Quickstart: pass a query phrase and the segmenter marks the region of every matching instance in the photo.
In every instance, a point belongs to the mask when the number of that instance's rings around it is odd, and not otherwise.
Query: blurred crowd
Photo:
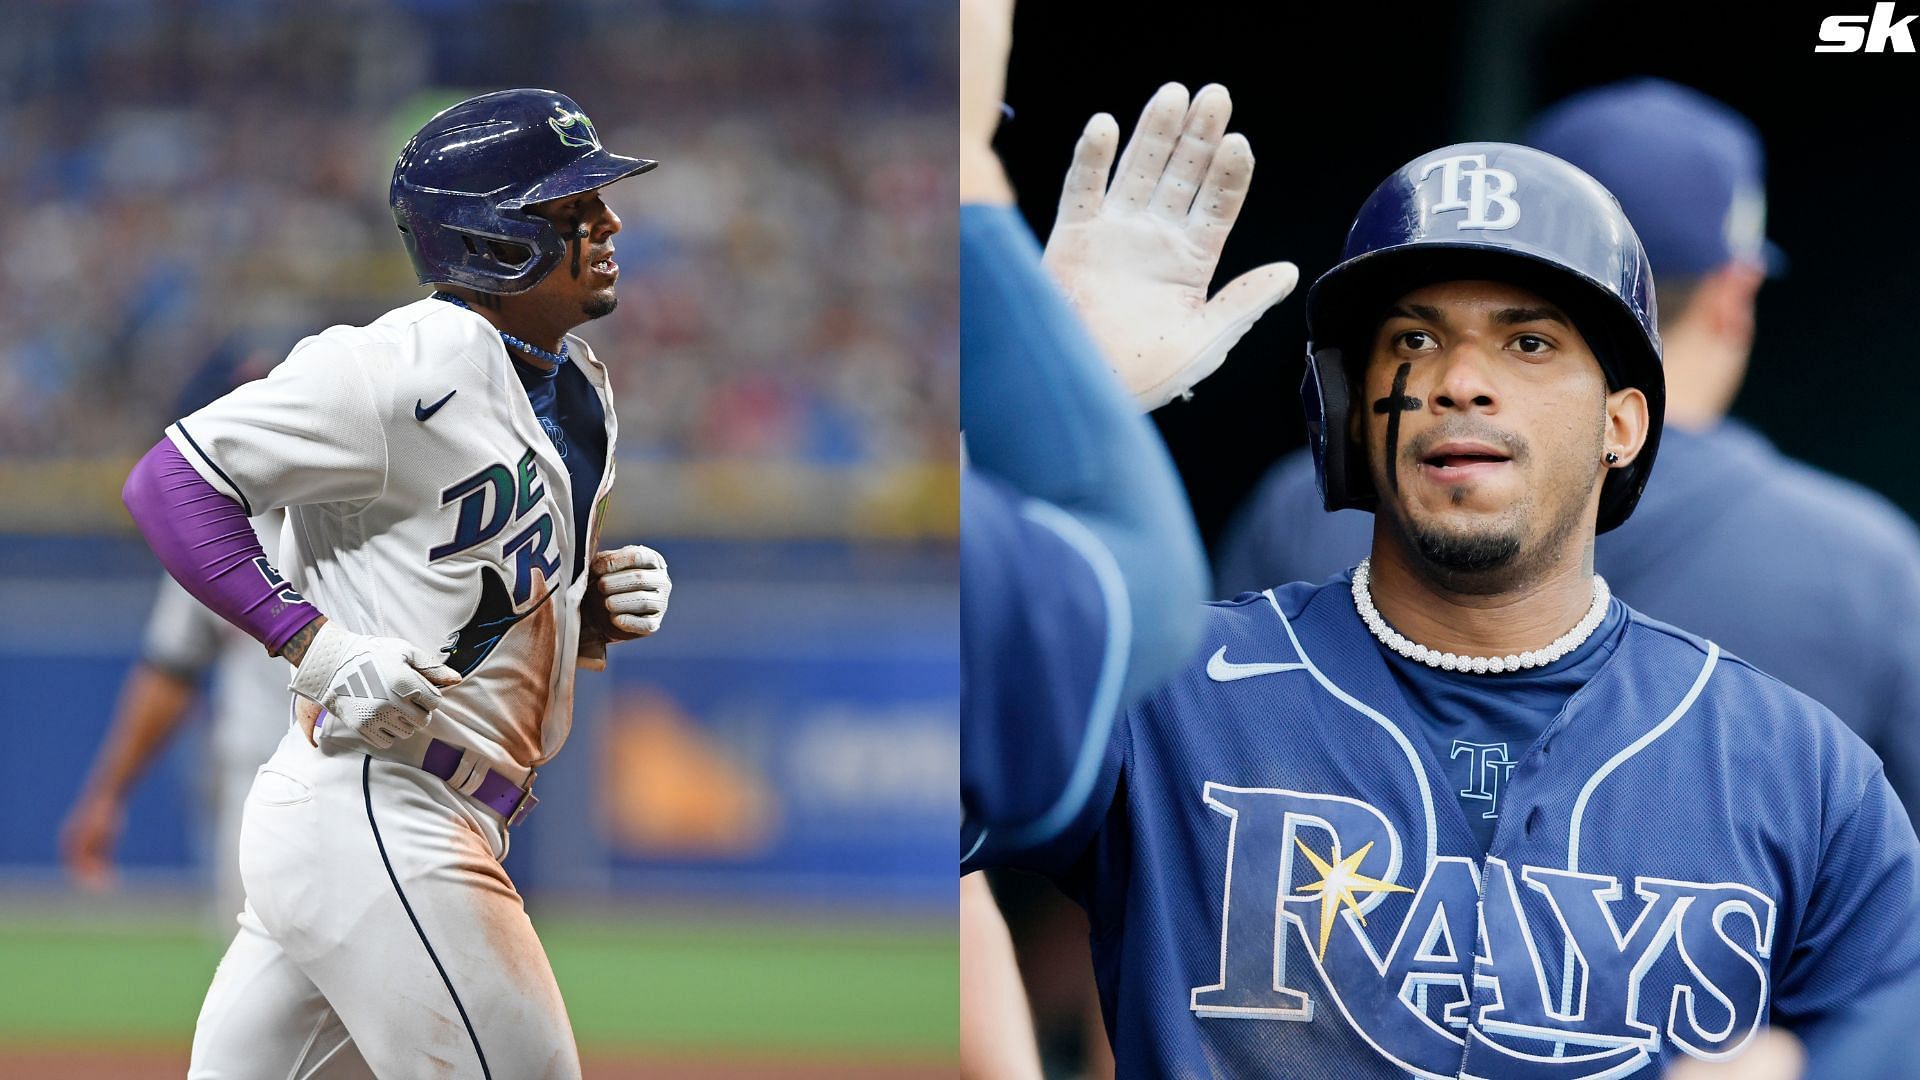
[[[0,457],[94,459],[136,456],[205,385],[204,368],[270,364],[298,338],[334,322],[361,322],[420,296],[385,202],[392,161],[407,134],[434,111],[474,92],[511,85],[553,86],[581,101],[609,149],[661,160],[659,170],[610,190],[609,202],[622,217],[620,309],[581,331],[612,369],[620,402],[623,458],[866,463],[954,460],[958,348],[952,177],[953,20],[931,5],[718,0],[668,3],[361,3],[304,6],[95,2],[10,4],[10,31],[0,39],[0,364]]]

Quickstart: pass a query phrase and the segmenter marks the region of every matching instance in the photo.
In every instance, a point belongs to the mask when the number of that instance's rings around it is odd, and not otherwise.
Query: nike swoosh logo
[[[450,392],[430,406],[422,406],[417,398],[415,410],[416,420],[424,422],[429,419],[457,393],[457,389]]]
[[[1208,676],[1216,682],[1228,682],[1263,675],[1305,669],[1306,665],[1301,663],[1232,663],[1225,659],[1226,647],[1224,645],[1210,657],[1206,669]]]

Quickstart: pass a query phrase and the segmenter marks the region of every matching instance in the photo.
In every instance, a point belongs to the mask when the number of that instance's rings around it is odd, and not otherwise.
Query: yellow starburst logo
[[[1413,892],[1410,888],[1360,874],[1357,869],[1373,845],[1371,840],[1352,854],[1331,865],[1316,854],[1296,835],[1296,843],[1321,875],[1321,880],[1302,886],[1302,890],[1318,893],[1321,903],[1318,943],[1318,957],[1323,963],[1335,915],[1342,904],[1351,911],[1364,927],[1366,920],[1355,899],[1356,895],[1392,892]]]

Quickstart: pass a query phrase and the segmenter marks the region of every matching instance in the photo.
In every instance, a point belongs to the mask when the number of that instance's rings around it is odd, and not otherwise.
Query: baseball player
[[[229,936],[244,900],[237,860],[241,810],[256,771],[277,746],[284,729],[258,717],[285,715],[289,695],[284,662],[265,654],[251,638],[204,607],[167,575],[161,574],[137,660],[122,689],[116,711],[100,743],[92,769],[61,830],[61,853],[70,874],[84,889],[110,888],[115,852],[131,792],[186,719],[204,680],[212,729],[206,746],[210,767],[204,779],[214,878],[209,927],[223,938]],[[279,339],[235,339],[222,344],[185,383],[174,411],[186,414],[250,380],[264,376],[285,352]],[[284,515],[276,509],[249,520],[263,548],[277,549]]]
[[[1706,641],[1632,612],[1592,572],[1592,540],[1630,515],[1658,450],[1664,392],[1650,268],[1634,230],[1604,187],[1562,160],[1515,144],[1465,143],[1422,155],[1391,175],[1362,206],[1341,261],[1308,295],[1309,373],[1302,387],[1326,506],[1375,510],[1371,557],[1326,585],[1292,584],[1209,607],[1204,645],[1189,666],[1121,716],[1084,812],[1050,841],[974,859],[1042,871],[1087,908],[1103,1005],[1121,1076],[1654,1076],[1678,1058],[1733,1059],[1772,1022],[1803,1036],[1812,1075],[1886,1075],[1915,1048],[1908,1007],[1920,982],[1919,842],[1871,752],[1824,708]],[[1464,786],[1447,765],[1468,757],[1481,764]]]
[[[1197,639],[1205,566],[1194,524],[1168,456],[1045,271],[992,146],[1011,31],[1012,0],[962,0],[961,154],[962,418],[969,463],[962,480],[963,671],[962,748],[963,852],[1041,842],[1073,819],[1096,777],[1116,709],[1136,699],[1181,664]],[[1177,208],[1171,198],[1131,220],[1137,237],[1198,241],[1184,272],[1130,297],[1184,343],[1190,331],[1237,322],[1241,333],[1298,280],[1291,265],[1265,269],[1259,297],[1243,292],[1209,306],[1204,291],[1250,179],[1251,159],[1240,136],[1225,140],[1224,91],[1188,108],[1182,89],[1171,117],[1155,114],[1158,153],[1129,154],[1128,183],[1150,194],[1161,184],[1192,183]],[[984,880],[975,874],[961,884],[961,1073],[969,1077],[1038,1077],[1041,1070],[1008,933]],[[1120,358],[1129,387],[1171,397],[1207,373],[1185,364],[1163,371],[1167,348]],[[1194,130],[1196,169],[1170,168],[1166,151],[1185,125]],[[1111,154],[1118,133],[1109,117],[1088,138]]]
[[[1584,92],[1544,112],[1522,140],[1579,166],[1614,192],[1644,240],[1660,293],[1660,326],[1669,386],[1660,469],[1631,521],[1597,541],[1595,565],[1622,598],[1644,613],[1706,635],[1823,703],[1856,730],[1884,761],[1889,782],[1910,808],[1920,796],[1920,591],[1920,532],[1885,497],[1781,455],[1762,435],[1726,413],[1744,377],[1753,341],[1757,292],[1778,258],[1765,243],[1761,145],[1752,124],[1722,104],[1664,80],[1638,79]],[[1303,450],[1277,463],[1236,516],[1218,550],[1219,597],[1293,580],[1322,580],[1364,556],[1373,530],[1370,516],[1358,510],[1322,514],[1311,456]]]
[[[238,867],[240,811],[257,769],[276,749],[284,728],[266,719],[285,716],[288,698],[286,664],[263,653],[254,640],[204,607],[170,577],[161,578],[145,631],[140,658],[124,686],[114,719],[102,739],[89,780],[77,797],[61,834],[62,856],[74,878],[86,887],[104,887],[112,876],[113,854],[131,791],[185,720],[205,678],[213,726],[209,744],[214,877],[213,911],[219,933],[229,934],[245,900]],[[249,520],[261,545],[277,548],[282,513],[276,509]]]
[[[1206,575],[1194,524],[1163,444],[1138,414],[1184,393],[1223,361],[1229,348],[1297,283],[1297,268],[1280,262],[1246,273],[1209,302],[1206,290],[1251,181],[1253,161],[1244,136],[1226,133],[1232,102],[1223,87],[1209,86],[1189,100],[1185,87],[1168,83],[1150,103],[1119,167],[1114,195],[1102,197],[1119,134],[1112,116],[1096,117],[1081,142],[1045,261],[1076,283],[1074,303],[1108,305],[1082,323],[1047,274],[992,147],[1012,4],[991,0],[963,5],[963,133],[961,169],[962,423],[970,469],[962,480],[963,794],[972,846],[983,828],[1017,829],[1028,843],[1061,826],[1078,809],[1116,708],[1135,700],[1186,659],[1194,639],[1194,574]],[[1099,326],[1119,318],[1154,329],[1151,347],[1101,350]],[[1118,251],[1180,254],[1129,263],[1137,274],[1116,280],[1104,270]]]
[[[644,547],[595,552],[613,477],[617,429],[606,370],[570,328],[614,310],[618,220],[601,189],[656,164],[605,151],[591,121],[567,95],[522,88],[478,96],[434,116],[403,148],[392,175],[391,207],[420,280],[438,291],[361,327],[335,327],[301,342],[273,373],[176,422],[129,476],[125,502],[162,563],[190,593],[290,663],[293,721],[249,793],[239,842],[246,899],[239,930],[210,987],[195,1033],[190,1076],[578,1077],[577,1053],[556,981],[502,862],[512,828],[534,807],[534,772],[560,749],[569,731],[575,664],[600,662],[606,644],[657,630],[671,589],[663,560]],[[276,566],[245,525],[245,515],[284,506],[289,519]]]

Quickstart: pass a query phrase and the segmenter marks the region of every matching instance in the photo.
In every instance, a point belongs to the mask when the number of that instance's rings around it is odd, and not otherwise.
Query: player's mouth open
[[[611,277],[617,277],[619,271],[618,264],[614,261],[613,253],[610,249],[605,255],[589,264],[596,273]]]
[[[1508,454],[1485,444],[1449,442],[1440,446],[1421,458],[1421,471],[1431,479],[1446,483],[1478,479],[1491,473],[1511,460]]]

